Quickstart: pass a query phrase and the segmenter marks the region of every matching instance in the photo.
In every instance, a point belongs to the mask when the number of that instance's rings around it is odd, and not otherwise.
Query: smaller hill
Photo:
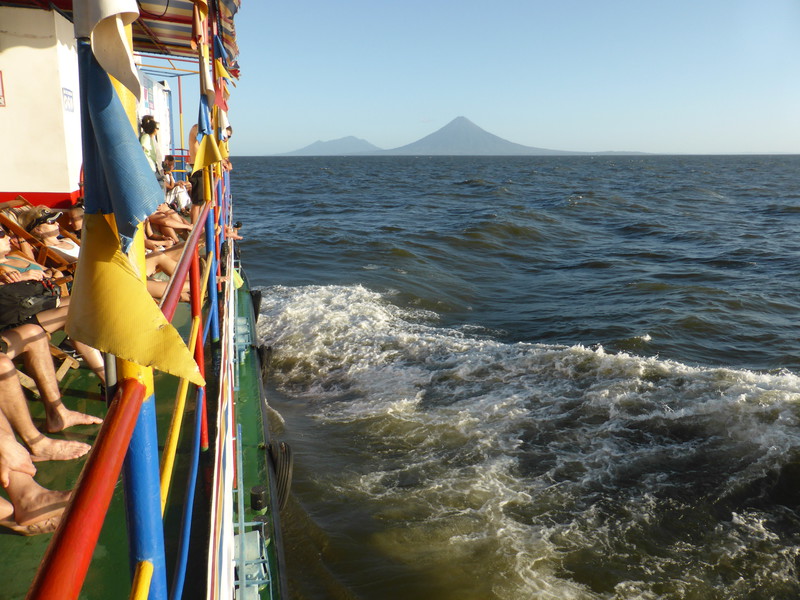
[[[351,136],[346,137],[328,141],[318,141],[298,150],[283,154],[280,156],[312,156],[353,155],[370,153],[382,150],[365,140]]]

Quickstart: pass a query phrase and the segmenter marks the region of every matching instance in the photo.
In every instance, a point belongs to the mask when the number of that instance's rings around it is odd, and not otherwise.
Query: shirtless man
[[[189,147],[188,150],[189,154],[188,163],[190,173],[189,180],[192,187],[190,195],[192,204],[190,211],[191,222],[194,224],[197,220],[201,212],[205,199],[205,194],[203,178],[203,171],[199,170],[195,172],[190,171],[193,167],[200,144],[197,140],[198,129],[198,125],[194,124],[190,130],[188,138]]]

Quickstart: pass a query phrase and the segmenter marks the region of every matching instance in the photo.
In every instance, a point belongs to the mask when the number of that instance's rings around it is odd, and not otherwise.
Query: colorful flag
[[[193,167],[193,172],[221,161],[222,157],[215,138],[213,134],[213,130],[211,116],[207,98],[201,94],[200,99],[200,106],[198,118],[198,124],[197,139],[200,143],[199,147],[195,156],[195,161]]]
[[[141,365],[150,366],[200,385],[204,383],[196,364],[180,335],[166,319],[148,292],[137,267],[125,253],[130,249],[141,223],[164,199],[163,193],[150,168],[117,94],[107,74],[98,63],[87,43],[78,41],[81,86],[85,185],[85,232],[74,283],[66,331],[71,336],[100,350]]]

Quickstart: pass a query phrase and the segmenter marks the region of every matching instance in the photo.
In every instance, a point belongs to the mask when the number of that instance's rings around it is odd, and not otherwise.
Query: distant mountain
[[[283,154],[281,156],[319,156],[342,155],[351,155],[371,153],[382,150],[365,140],[351,136],[329,141],[318,141],[310,145],[295,151]]]
[[[539,155],[557,155],[580,154],[575,152],[562,151],[526,146],[508,141],[484,130],[462,116],[455,119],[437,131],[415,142],[398,148],[376,152],[385,155]]]
[[[470,155],[475,156],[534,155],[538,156],[603,154],[620,155],[642,154],[638,152],[577,152],[556,150],[527,146],[508,141],[484,130],[461,115],[437,131],[415,142],[395,149],[383,150],[364,140],[351,136],[326,142],[318,141],[302,149],[280,155],[285,156],[373,155]]]

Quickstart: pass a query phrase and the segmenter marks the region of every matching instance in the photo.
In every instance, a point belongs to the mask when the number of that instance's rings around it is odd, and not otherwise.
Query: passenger
[[[226,134],[227,136],[225,140],[220,142],[220,146],[224,146],[224,155],[227,157],[222,159],[222,168],[226,171],[232,171],[233,169],[232,164],[229,158],[228,142],[232,135],[232,128],[230,125],[226,127]]]
[[[192,225],[188,223],[175,211],[165,203],[161,203],[155,212],[147,217],[152,227],[156,228],[163,235],[171,239],[176,243],[182,241],[180,234],[188,235],[192,228]]]
[[[176,242],[169,237],[155,230],[150,223],[149,217],[144,222],[144,242],[146,251],[162,251],[176,246]]]
[[[66,209],[67,225],[67,230],[74,234],[77,238],[81,238],[84,216],[84,206],[82,202],[80,202]]]
[[[0,268],[6,274],[0,277],[0,282],[5,283],[26,280],[40,280],[52,276],[53,271],[45,268],[34,262],[20,256],[10,255],[10,240],[4,229],[0,227]],[[39,325],[49,333],[62,329],[66,323],[70,302],[70,296],[62,296],[58,307],[45,310],[29,318],[27,322]],[[105,385],[105,373],[104,362],[99,351],[81,342],[70,340],[74,347],[79,352],[86,363]]]
[[[33,480],[36,470],[30,454],[16,440],[11,426],[4,414],[0,411],[0,484],[7,491],[10,501],[0,497],[0,525],[22,535],[34,535],[52,532],[56,529],[71,495],[71,491],[52,491],[42,487]]]
[[[177,181],[174,177],[174,156],[166,155],[163,165],[165,180],[165,196],[167,204],[178,213],[184,216],[188,216],[190,211],[191,203],[189,192],[191,185],[188,181]]]
[[[159,144],[157,138],[157,133],[159,129],[159,124],[151,115],[147,115],[142,118],[141,125],[142,133],[139,139],[141,145],[150,166],[163,190],[164,184],[164,178],[162,166],[163,161]]]
[[[54,212],[43,205],[30,210],[20,217],[21,222],[26,230],[70,263],[77,262],[80,250],[80,246],[70,239],[60,237],[60,227],[57,221],[62,214],[61,212]]]
[[[30,323],[2,331],[0,335],[0,409],[30,452],[33,460],[70,460],[85,455],[91,447],[82,442],[49,438],[42,434],[33,422],[12,359],[23,357],[26,372],[36,383],[45,411],[45,432],[56,433],[77,425],[91,425],[103,423],[101,418],[68,409],[62,401],[52,359],[49,350],[49,341],[41,327]]]
[[[199,217],[205,200],[205,195],[203,177],[203,170],[192,172],[193,165],[196,159],[197,152],[199,151],[199,142],[197,141],[198,125],[194,124],[190,130],[189,135],[189,149],[188,147],[189,157],[187,167],[190,173],[189,180],[191,187],[190,197],[192,205],[190,211],[191,222],[195,223]]]
[[[153,298],[161,298],[166,290],[167,282],[149,280],[156,272],[163,272],[171,277],[175,270],[182,248],[176,248],[163,252],[152,252],[145,257],[147,288]],[[43,271],[40,265],[17,256],[3,256],[4,245],[0,240],[0,283],[13,281],[14,275],[3,275],[3,268],[22,269],[26,268],[30,270],[24,277],[34,279],[41,279],[49,276],[49,271]],[[36,314],[36,320],[49,334],[65,327],[70,301],[69,296],[61,296],[61,306]],[[80,342],[71,339],[72,344],[95,374],[105,383],[105,369],[101,354],[96,350]],[[51,235],[58,226],[44,223],[36,226],[32,232],[44,235],[43,241],[56,239]],[[73,257],[64,256],[73,263],[78,261],[77,255]],[[188,300],[188,292],[181,297]],[[75,245],[79,255],[80,246]],[[53,247],[54,251],[61,248]]]
[[[169,282],[150,279],[158,272],[162,272],[170,278],[177,267],[177,260],[169,254],[182,252],[182,248],[174,247],[162,252],[153,252],[147,255],[145,261],[146,265],[147,287],[150,294],[155,298],[162,298],[165,293]],[[180,300],[189,301],[189,283],[185,281]]]
[[[239,234],[239,230],[242,226],[241,221],[238,221],[231,226],[226,226],[226,237],[238,241],[244,238]]]
[[[31,260],[35,260],[35,255],[32,246],[27,240],[21,239],[11,231],[6,232],[11,236],[12,244],[12,249],[27,257]],[[29,210],[30,206],[23,206],[21,207],[2,209],[3,215],[18,226],[22,227],[19,220],[21,215]]]

